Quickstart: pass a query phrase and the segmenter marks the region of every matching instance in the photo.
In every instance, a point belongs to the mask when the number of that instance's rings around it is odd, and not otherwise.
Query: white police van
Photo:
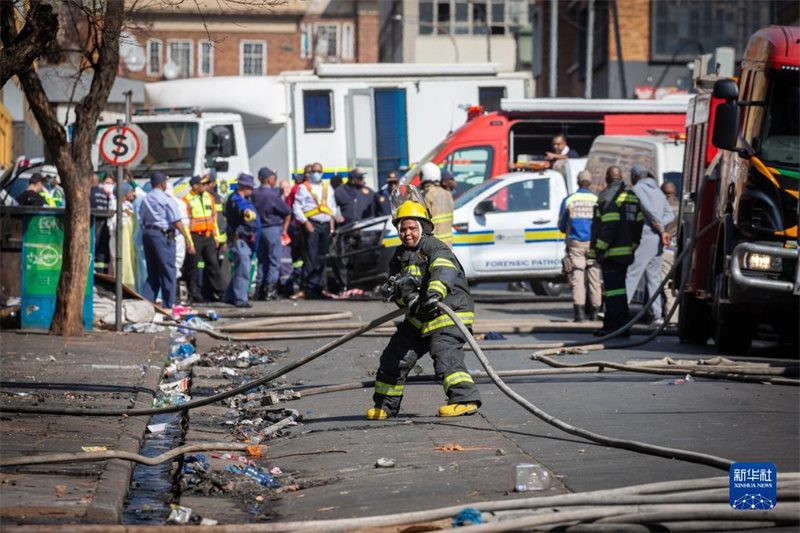
[[[455,200],[453,249],[464,269],[470,283],[497,281],[533,280],[553,283],[561,281],[562,271],[561,261],[565,252],[565,236],[557,228],[561,202],[569,192],[564,174],[551,170],[511,173],[496,177],[468,190]],[[341,261],[346,265],[349,286],[371,289],[387,278],[389,260],[400,241],[389,215],[363,221],[341,229],[335,236],[331,259]]]

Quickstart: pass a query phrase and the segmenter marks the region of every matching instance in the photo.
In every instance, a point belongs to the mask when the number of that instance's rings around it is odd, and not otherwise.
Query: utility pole
[[[550,40],[549,63],[549,96],[554,99],[557,95],[557,56],[558,34],[558,0],[551,0],[550,11]]]
[[[585,59],[586,63],[585,68],[585,90],[584,97],[588,99],[592,98],[593,86],[593,64],[594,40],[595,0],[588,0],[587,29],[586,58]]]
[[[616,0],[610,0],[610,6],[612,11],[612,15],[617,55],[617,62],[620,81],[621,97],[623,98],[628,98],[627,89],[627,85],[625,75],[623,53],[621,43],[621,38],[619,30],[619,25],[617,4]]]

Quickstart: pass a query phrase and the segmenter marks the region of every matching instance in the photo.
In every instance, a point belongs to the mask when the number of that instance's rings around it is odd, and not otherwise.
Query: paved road
[[[307,414],[303,423],[271,443],[271,455],[337,449],[348,453],[288,458],[266,462],[269,467],[279,466],[301,484],[301,490],[283,493],[271,506],[261,506],[260,511],[282,520],[332,518],[405,511],[489,499],[513,497],[511,476],[514,463],[536,461],[549,468],[558,479],[551,492],[596,490],[640,483],[725,475],[709,467],[647,456],[600,446],[566,434],[538,420],[505,397],[487,380],[479,384],[485,403],[478,416],[447,421],[433,416],[445,398],[438,384],[407,385],[401,418],[384,422],[365,421],[364,414],[371,405],[371,391],[365,389],[308,397],[286,404]],[[508,379],[513,388],[544,410],[573,424],[604,434],[718,455],[739,461],[771,461],[781,473],[800,469],[799,405],[798,388],[699,379],[693,383],[677,386],[654,385],[664,377],[639,374],[607,373]],[[361,338],[288,375],[288,384],[302,378],[304,385],[296,389],[370,379],[387,338]],[[680,345],[675,337],[663,337],[649,345],[632,350],[612,350],[562,358],[570,363],[599,359],[615,361],[658,359],[666,357],[695,359],[716,356],[711,348]],[[572,308],[568,302],[548,301],[544,303],[478,304],[478,318],[512,318],[531,320],[568,319]],[[328,302],[271,303],[273,309],[351,310],[355,320],[367,320],[391,310],[380,302]],[[244,502],[194,497],[185,503],[204,508],[205,515],[225,521],[240,520]],[[529,350],[489,351],[489,357],[497,370],[544,368],[542,364],[531,360]],[[291,348],[279,364],[325,344],[327,340],[274,341],[267,346]],[[507,335],[507,343],[584,339],[587,335]],[[742,360],[798,359],[796,354],[764,346]],[[377,469],[372,465],[381,456],[397,460],[395,469]],[[472,450],[457,452],[435,452],[437,446],[458,444]],[[466,358],[469,369],[479,369],[478,360],[470,353]],[[421,360],[425,373],[432,373],[431,360]],[[204,338],[200,343],[201,350],[216,344]]]

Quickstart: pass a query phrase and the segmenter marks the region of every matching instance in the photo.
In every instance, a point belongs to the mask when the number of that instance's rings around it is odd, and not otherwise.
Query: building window
[[[482,106],[485,111],[490,112],[499,111],[500,107],[501,99],[506,98],[506,87],[479,87],[479,105]]]
[[[683,0],[651,0],[651,59],[655,61],[663,61],[675,63],[685,63],[700,54],[711,53],[718,47],[725,46],[735,47],[737,59],[741,57],[750,35],[760,28],[767,26],[775,21],[774,2],[757,2],[743,3],[737,0],[706,0],[702,2],[687,2]]]
[[[172,61],[178,68],[178,77],[183,78],[187,78],[191,77],[193,70],[193,44],[192,40],[172,40],[168,42],[167,55],[167,62]]]
[[[147,41],[147,75],[152,76],[161,76],[162,72],[163,56],[162,40],[151,39]]]
[[[240,43],[240,75],[245,76],[261,76],[266,75],[267,49],[267,45],[265,41],[256,41],[242,40]]]
[[[332,91],[328,90],[309,90],[303,92],[303,103],[305,132],[334,131],[332,107]]]
[[[350,23],[346,23],[342,25],[342,52],[341,56],[343,60],[350,60],[354,59],[354,26]]]
[[[454,34],[465,34],[484,35],[488,32],[494,35],[504,35],[519,27],[528,23],[528,3],[524,0],[484,0],[480,1],[470,0],[421,0],[419,4],[419,35],[426,35],[437,34],[441,35]]]
[[[207,76],[213,76],[214,64],[214,53],[213,42],[209,41],[202,41],[198,43],[198,76],[204,77]]]
[[[339,56],[339,24],[314,24],[314,51],[316,56],[332,60],[336,60]]]

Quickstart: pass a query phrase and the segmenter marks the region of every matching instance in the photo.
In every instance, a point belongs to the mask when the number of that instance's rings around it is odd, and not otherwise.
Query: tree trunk
[[[117,72],[119,59],[119,39],[124,17],[124,0],[106,0],[103,12],[87,17],[95,48],[86,51],[85,58],[94,68],[90,91],[76,107],[76,118],[71,146],[34,68],[29,68],[18,75],[27,99],[56,165],[64,188],[66,201],[62,268],[57,290],[56,306],[50,332],[57,335],[74,336],[83,334],[83,303],[89,266],[89,259],[94,247],[90,231],[90,194],[92,170],[91,152],[97,120],[107,101]],[[4,15],[2,22],[3,40],[5,47],[16,35],[16,30]]]
[[[58,19],[51,5],[35,1],[30,6],[24,27],[10,45],[5,45],[0,54],[0,89],[13,76],[30,67],[36,59],[44,53],[58,29]],[[0,4],[0,17],[4,20],[16,21],[16,17],[14,12],[16,7],[12,0],[2,0]]]

